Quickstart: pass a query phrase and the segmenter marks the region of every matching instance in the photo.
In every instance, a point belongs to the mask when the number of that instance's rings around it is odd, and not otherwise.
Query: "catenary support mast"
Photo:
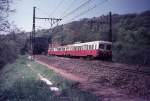
[[[49,20],[51,23],[51,25],[55,23],[53,22],[57,23],[63,19],[53,18],[48,18],[42,17],[44,18],[38,17],[36,17],[36,7],[33,7],[33,20],[32,29],[32,33],[30,35],[30,43],[31,55],[33,59],[35,58],[34,54],[35,42],[35,35],[36,37],[35,32],[36,34],[35,30],[35,26],[36,22],[35,23],[36,19],[39,20]]]

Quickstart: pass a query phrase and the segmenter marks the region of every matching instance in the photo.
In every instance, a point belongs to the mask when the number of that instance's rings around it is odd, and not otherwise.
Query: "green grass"
[[[42,65],[39,64],[33,61],[30,61],[26,59],[26,56],[20,56],[20,58],[16,60],[16,62],[12,64],[10,64],[4,67],[0,72],[0,101],[98,101],[98,98],[94,95],[93,95],[88,92],[83,92],[76,88],[72,88],[72,85],[76,82],[69,81],[61,77],[57,74],[51,70],[50,70]],[[39,73],[46,78],[47,78],[54,83],[54,85],[60,88],[61,90],[61,94],[59,95],[57,95],[53,92],[51,92],[48,86],[38,78],[37,73]],[[28,64],[30,64],[34,70],[33,72],[27,65]]]

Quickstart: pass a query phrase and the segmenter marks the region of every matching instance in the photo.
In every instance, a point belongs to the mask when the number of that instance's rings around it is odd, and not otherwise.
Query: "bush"
[[[0,43],[0,69],[6,64],[11,62],[15,60],[17,57],[16,44],[12,41],[4,41]]]
[[[0,69],[5,65],[8,63],[10,63],[14,61],[17,57],[18,55],[24,52],[23,48],[24,49],[26,39],[25,34],[15,34],[17,35],[11,34],[7,34],[9,35],[0,35]]]

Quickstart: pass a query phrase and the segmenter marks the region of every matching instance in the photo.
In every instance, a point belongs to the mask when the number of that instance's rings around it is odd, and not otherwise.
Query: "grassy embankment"
[[[69,81],[61,77],[57,74],[45,67],[44,66],[32,61],[27,60],[27,58],[23,56],[21,56],[15,63],[5,66],[0,72],[0,101],[98,101],[98,98],[95,96],[87,92],[80,91],[80,90],[76,88],[72,88],[72,85],[75,83],[71,81]],[[60,91],[60,94],[57,94],[50,90],[48,85],[39,79],[38,74],[39,73],[44,77],[53,82],[55,86],[59,87]],[[29,63],[32,68],[31,70],[28,65]]]

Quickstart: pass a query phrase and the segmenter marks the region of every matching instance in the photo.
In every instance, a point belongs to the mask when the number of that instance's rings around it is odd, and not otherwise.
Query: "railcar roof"
[[[89,42],[81,43],[71,44],[72,45],[76,45],[74,46],[78,45],[76,46],[81,45],[87,44],[85,45],[89,44],[93,44],[100,43],[112,44],[112,42],[106,41],[93,41]]]
[[[101,44],[105,43],[108,44],[112,44],[112,42],[106,41],[92,41],[90,42],[78,43],[66,45],[62,46],[57,46],[59,47],[63,47],[61,48],[68,46],[79,46],[83,45],[92,44],[103,43]],[[55,48],[57,48],[56,46]]]

